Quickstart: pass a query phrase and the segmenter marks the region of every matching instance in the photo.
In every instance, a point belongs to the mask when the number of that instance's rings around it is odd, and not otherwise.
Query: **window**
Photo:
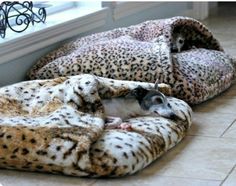
[[[33,1],[38,6],[46,5],[48,14],[46,19],[46,23],[38,23],[33,26],[29,26],[24,32],[18,33],[13,32],[8,29],[6,35],[4,39],[0,38],[0,64],[17,58],[35,51],[46,47],[69,38],[76,36],[81,33],[83,33],[105,25],[107,16],[108,8],[103,8],[101,1],[92,2],[78,1],[80,2],[67,1],[61,2],[47,1],[42,2]]]
[[[69,9],[72,8],[76,7],[76,3],[70,1],[66,2],[51,1],[41,2],[39,1],[40,2],[35,1],[37,2],[34,2],[34,6],[46,7],[47,15],[49,15],[64,11]]]
[[[101,9],[101,3],[100,1],[92,2],[88,2],[80,1],[82,2],[66,1],[34,1],[33,3],[34,7],[33,10],[36,14],[37,13],[40,7],[45,7],[47,15],[45,23],[40,23],[32,25],[32,23],[29,23],[29,25],[25,31],[21,33],[20,34],[13,31],[7,27],[6,32],[5,38],[4,39],[0,38],[0,44],[5,42],[25,35],[31,33],[59,24],[60,24],[67,21],[90,14]],[[17,11],[12,8],[10,9],[9,14],[8,14],[10,18],[8,19],[10,26],[14,29],[19,31],[23,30],[26,26],[24,23],[24,16],[18,17],[17,16],[21,13],[25,14],[23,13],[27,10],[24,7],[19,5],[20,6],[15,6],[17,9]],[[24,24],[16,24],[16,22],[20,23],[21,22]],[[0,13],[0,19],[1,17],[1,11]]]

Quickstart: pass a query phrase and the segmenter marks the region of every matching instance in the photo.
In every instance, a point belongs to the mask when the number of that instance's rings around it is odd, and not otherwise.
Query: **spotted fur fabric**
[[[173,111],[179,119],[172,120],[161,117],[141,117],[131,118],[126,121],[132,125],[132,129],[128,131],[119,129],[110,129],[104,127],[104,108],[101,101],[103,99],[125,95],[138,86],[145,88],[153,88],[154,84],[149,83],[115,80],[97,77],[90,75],[84,74],[75,76],[58,78],[51,80],[36,80],[23,82],[0,88],[0,167],[3,168],[66,174],[76,176],[90,176],[94,177],[107,176],[117,177],[135,173],[145,167],[160,156],[169,149],[175,146],[185,135],[191,124],[191,108],[183,101],[172,97],[168,97],[168,101]],[[168,91],[164,85],[161,90]]]
[[[77,74],[86,73],[94,74],[99,76],[123,80],[130,80],[148,82],[155,82],[156,80],[160,83],[165,83],[171,85],[175,97],[182,99],[191,104],[196,104],[215,96],[229,87],[234,77],[235,70],[232,58],[224,52],[218,41],[214,38],[211,32],[201,23],[191,18],[183,17],[172,17],[174,18],[148,21],[132,26],[124,28],[119,28],[112,30],[87,36],[68,43],[44,56],[34,65],[28,74],[29,79],[45,79]]]

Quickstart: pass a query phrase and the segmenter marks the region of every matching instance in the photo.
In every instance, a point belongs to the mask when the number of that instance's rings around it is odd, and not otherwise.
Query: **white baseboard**
[[[118,20],[124,17],[126,17],[133,14],[137,13],[141,11],[146,10],[153,7],[159,6],[164,2],[119,2],[121,3],[117,3],[114,5],[113,14],[113,18],[114,20]]]
[[[195,19],[202,20],[206,19],[209,15],[209,3],[207,2],[193,2],[193,16]]]

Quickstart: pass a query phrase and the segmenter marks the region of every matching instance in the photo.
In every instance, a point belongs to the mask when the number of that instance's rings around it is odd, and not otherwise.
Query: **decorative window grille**
[[[43,5],[45,4],[37,4],[37,2],[35,7],[32,1],[25,1],[21,3],[22,2],[15,1],[11,2],[9,1],[5,1],[0,4],[0,35],[3,39],[4,38],[6,34],[6,29],[10,29],[15,32],[22,32],[27,29],[30,24],[34,25],[36,23],[45,22],[46,18],[46,11],[44,6]]]
[[[71,19],[75,18],[74,12],[76,9],[79,15],[85,15],[87,9],[89,14],[94,10],[101,8],[102,2],[100,1],[93,2],[85,1],[26,1],[22,2],[16,1],[2,1],[2,4],[0,1],[0,37],[5,39],[0,42],[8,41],[12,38],[18,37],[15,32],[19,33],[25,31],[23,35],[37,31],[60,23],[63,21],[68,21]],[[69,14],[67,13],[72,12]]]

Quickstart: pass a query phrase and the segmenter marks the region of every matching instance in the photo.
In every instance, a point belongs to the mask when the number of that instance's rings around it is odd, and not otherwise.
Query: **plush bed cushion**
[[[235,61],[230,56],[225,53],[219,43],[206,26],[194,19],[185,17],[172,17],[174,18],[148,21],[135,25],[95,34],[72,41],[64,45],[44,56],[31,68],[28,75],[30,79],[45,79],[84,73],[88,73],[110,78],[124,80],[132,80],[136,81],[165,83],[171,85],[175,97],[182,99],[191,104],[195,104],[200,103],[213,97],[226,89],[231,85],[235,72]],[[185,42],[179,51],[175,50],[180,37]]]
[[[115,97],[125,95],[131,90],[140,85],[144,88],[152,88],[155,84],[147,83],[115,80],[97,77],[90,75],[83,74],[78,76],[58,78],[50,80],[36,80],[23,82],[0,88],[0,167],[3,168],[66,174],[76,176],[90,176],[94,177],[105,176],[121,176],[134,173],[144,168],[183,139],[191,124],[191,108],[183,101],[172,97],[168,97],[169,103],[175,113],[179,119],[172,120],[161,117],[141,117],[131,118],[127,120],[132,126],[132,131],[116,129],[106,129],[104,126],[104,111],[101,103],[101,99]]]

